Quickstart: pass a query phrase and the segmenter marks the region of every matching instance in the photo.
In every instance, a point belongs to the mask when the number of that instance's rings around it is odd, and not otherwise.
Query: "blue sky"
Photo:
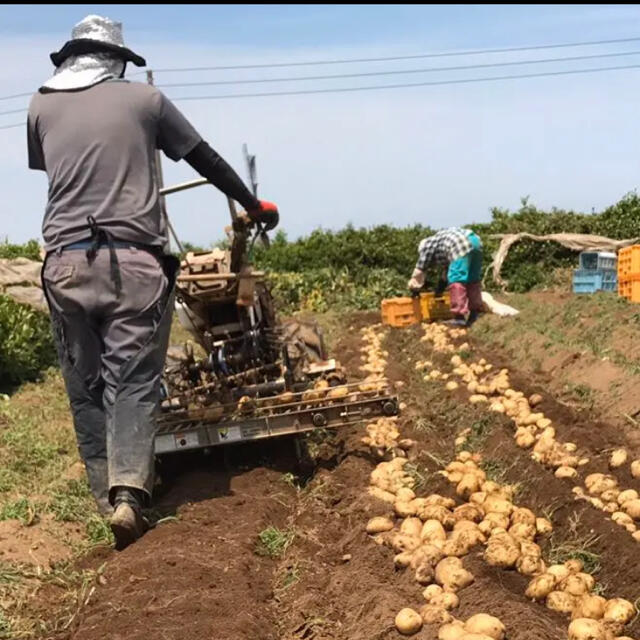
[[[363,92],[243,99],[176,102],[203,135],[244,176],[241,147],[245,141],[257,156],[261,195],[280,204],[283,228],[293,237],[319,227],[339,228],[348,222],[365,225],[387,222],[401,225],[421,222],[438,227],[488,219],[490,206],[517,207],[521,196],[529,195],[535,204],[589,211],[601,209],[638,186],[640,134],[637,122],[640,69],[593,74]],[[639,33],[640,7],[631,5],[492,6],[332,5],[154,5],[1,5],[0,10],[0,55],[17,63],[0,68],[0,96],[34,90],[53,72],[47,55],[66,40],[73,24],[90,12],[123,21],[126,43],[146,57],[151,68],[181,67],[371,57],[633,37]],[[613,45],[491,55],[331,66],[188,73],[157,73],[157,83],[297,76],[411,69],[640,50],[640,42]],[[46,197],[46,177],[27,170],[23,129],[0,130],[0,177],[4,198],[1,235],[18,242],[38,235]],[[621,58],[525,66],[509,70],[453,71],[413,75],[230,87],[165,88],[171,98],[260,90],[265,91],[441,80],[640,63],[640,54]],[[205,244],[219,237],[226,218],[224,199],[211,188],[172,196],[168,203],[173,222],[183,239]],[[164,161],[166,183],[194,177],[189,166]],[[0,102],[0,111],[23,108],[28,98]],[[0,126],[23,120],[22,114],[0,116]]]

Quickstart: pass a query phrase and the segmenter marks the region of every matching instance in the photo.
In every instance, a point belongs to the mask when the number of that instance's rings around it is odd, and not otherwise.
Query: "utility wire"
[[[325,65],[355,63],[381,62],[402,60],[461,56],[512,52],[549,49],[624,43],[640,41],[640,37],[567,43],[500,48],[457,51],[398,56],[350,59],[340,59],[292,62],[232,65],[199,67],[179,68],[166,68],[154,69],[154,72],[183,72],[213,70],[229,70],[302,66]]]
[[[310,90],[236,94],[223,94],[207,96],[187,96],[171,97],[172,101],[201,100],[244,98],[275,96],[284,96],[362,91],[414,87],[477,83],[484,82],[507,80],[582,74],[640,68],[640,63],[635,65],[604,67],[598,68],[526,74],[463,79],[427,82],[384,85],[344,88],[334,88]]]
[[[0,126],[0,130],[5,129],[7,129],[19,127],[26,126],[27,123],[25,122],[21,122],[23,123],[19,123],[8,125],[4,125]]]
[[[28,93],[23,93],[5,96],[0,97],[0,101],[23,97],[28,97],[34,94],[32,93],[34,92],[26,92]]]
[[[310,76],[270,78],[214,81],[205,81],[182,83],[168,83],[156,85],[160,88],[167,88],[222,85],[253,84],[336,79],[396,75],[480,69],[515,66],[544,63],[554,63],[627,56],[640,54],[640,50],[634,51],[567,57],[526,60],[443,67],[433,67],[418,69],[363,72],[345,74]]]
[[[174,101],[225,99],[315,94],[350,92],[429,86],[435,86],[459,84],[466,84],[517,79],[522,79],[559,76],[621,70],[634,69],[640,68],[640,64],[629,65],[550,72],[546,72],[477,78],[459,79],[454,80],[384,85],[344,88],[333,88],[310,90],[238,94],[224,94],[208,96],[181,96],[170,98]],[[23,126],[25,126],[26,122],[0,126],[0,130]]]

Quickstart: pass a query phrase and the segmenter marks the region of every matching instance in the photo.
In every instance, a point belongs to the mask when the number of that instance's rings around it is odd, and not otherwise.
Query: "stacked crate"
[[[441,297],[436,297],[433,292],[426,292],[417,297],[401,297],[385,299],[381,302],[382,323],[394,327],[405,327],[422,322],[429,322],[451,318],[450,303],[450,294],[445,291]]]
[[[617,288],[617,274],[616,265],[617,259],[615,253],[585,251],[580,254],[579,259],[579,269],[574,271],[573,280],[573,289],[574,293],[594,293],[597,291],[610,291],[615,292]]]
[[[617,272],[618,278],[618,294],[631,302],[640,302],[640,245],[634,245],[621,249],[618,254],[618,268]]]

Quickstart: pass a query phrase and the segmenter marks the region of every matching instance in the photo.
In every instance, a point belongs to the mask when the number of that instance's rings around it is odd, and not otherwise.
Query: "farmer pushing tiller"
[[[43,286],[50,309],[59,358],[71,406],[79,448],[86,467],[91,489],[102,513],[109,514],[117,548],[122,549],[140,537],[148,526],[140,511],[149,504],[153,483],[155,413],[170,330],[178,260],[162,251],[167,240],[153,158],[157,147],[174,161],[185,159],[195,170],[248,212],[238,217],[240,225],[264,224],[265,231],[276,227],[279,216],[275,204],[257,200],[231,167],[210,147],[174,105],[153,86],[124,80],[127,62],[143,67],[146,61],[124,45],[121,24],[92,14],[73,27],[71,40],[50,56],[56,70],[32,98],[27,124],[29,168],[48,172],[49,196],[43,223],[46,257],[42,272]]]
[[[279,223],[277,206],[257,199],[255,157],[245,152],[253,194],[228,164],[213,151],[171,102],[153,86],[123,80],[127,61],[142,67],[146,62],[123,45],[120,23],[90,15],[74,28],[71,40],[50,57],[58,69],[32,99],[28,121],[29,167],[47,171],[50,183],[43,232],[47,254],[42,275],[80,451],[92,491],[102,513],[110,516],[118,550],[138,539],[148,526],[141,511],[150,504],[156,457],[162,464],[176,452],[222,446],[286,435],[293,436],[303,459],[304,435],[312,430],[351,425],[382,415],[396,415],[397,402],[381,372],[347,385],[345,372],[335,359],[328,359],[320,330],[307,322],[279,321],[264,273],[253,270],[247,257],[256,238],[268,244],[267,232]],[[186,254],[182,262],[166,253],[169,222],[161,208],[160,197],[209,182],[227,195],[232,220],[228,249]],[[156,148],[175,160],[185,159],[204,178],[159,190],[155,170]],[[166,356],[173,309],[200,348],[190,342]],[[234,200],[248,212],[237,215]]]

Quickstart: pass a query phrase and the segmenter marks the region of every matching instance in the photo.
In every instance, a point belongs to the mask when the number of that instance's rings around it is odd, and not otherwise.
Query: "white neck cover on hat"
[[[125,64],[122,60],[108,53],[93,53],[68,57],[57,69],[53,76],[43,84],[45,88],[56,90],[67,90],[87,88],[105,80],[119,78],[122,74]]]

